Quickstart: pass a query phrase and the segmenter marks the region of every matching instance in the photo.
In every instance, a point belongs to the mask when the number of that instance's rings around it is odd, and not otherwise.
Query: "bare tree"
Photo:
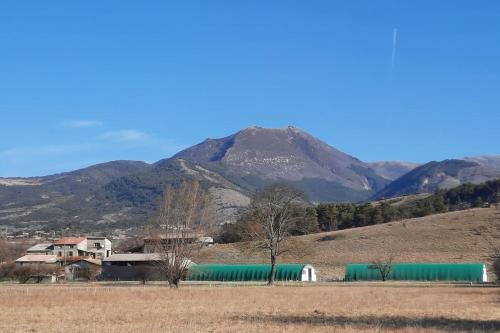
[[[273,285],[276,273],[276,265],[278,257],[291,249],[283,245],[295,226],[296,218],[293,213],[295,207],[304,200],[304,196],[303,192],[287,185],[283,184],[276,184],[265,188],[257,192],[253,195],[249,210],[249,214],[253,221],[249,225],[249,233],[251,238],[256,241],[256,247],[265,250],[269,254],[271,266],[271,271],[268,280],[268,285]]]
[[[33,272],[33,269],[29,266],[18,266],[20,267],[15,267],[11,272],[11,278],[19,281],[19,283],[23,284],[27,283],[32,276]]]
[[[500,283],[500,248],[497,248],[493,254],[492,259],[492,265],[493,271],[495,274],[498,282]]]
[[[0,280],[8,278],[12,278],[12,273],[16,268],[16,264],[13,262],[2,262],[4,263],[0,263]]]
[[[82,279],[88,281],[95,281],[101,272],[101,268],[98,266],[92,265],[90,265],[86,267],[81,267],[76,270],[76,274],[75,274],[77,279]]]
[[[488,243],[491,250],[491,256],[490,254],[491,264],[492,270],[496,277],[498,283],[500,283],[500,243],[497,242],[493,239],[486,239],[487,244]]]
[[[52,276],[57,275],[57,271],[59,270],[57,265],[49,264],[33,264],[31,268],[31,278],[33,278],[37,284],[42,282],[44,278],[49,278]]]
[[[0,264],[6,262],[10,259],[8,253],[9,255],[9,247],[6,241],[2,239],[0,239]]]
[[[18,258],[24,254],[26,250],[31,244],[24,242],[11,242],[6,240],[0,239],[0,263],[12,261]]]
[[[180,187],[167,186],[164,192],[163,199],[160,206],[158,215],[154,222],[152,230],[152,238],[154,245],[154,252],[158,253],[159,259],[157,262],[159,268],[172,288],[177,288],[179,283],[186,275],[191,263],[190,259],[194,257],[201,246],[197,239],[202,235],[205,224],[211,224],[213,217],[211,213],[208,196],[202,188],[200,183],[195,180],[181,182]]]
[[[374,269],[378,271],[380,273],[382,281],[385,282],[388,278],[393,268],[393,258],[392,256],[387,259],[376,259],[367,267],[370,269]]]

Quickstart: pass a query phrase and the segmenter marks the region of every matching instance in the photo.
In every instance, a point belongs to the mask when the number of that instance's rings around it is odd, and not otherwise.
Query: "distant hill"
[[[101,212],[89,206],[105,185],[115,179],[132,174],[143,172],[150,169],[151,165],[143,162],[133,161],[113,161],[70,172],[43,177],[27,178],[0,178],[0,224],[7,225],[13,225],[24,228],[49,229],[56,227],[61,227],[69,223],[85,221],[98,222]]]
[[[478,157],[470,158],[445,160],[439,162],[433,161],[420,166],[414,169],[395,180],[374,195],[373,199],[386,198],[410,194],[432,192],[437,189],[446,189],[455,187],[468,182],[476,184],[500,177],[500,158],[496,157]]]
[[[384,178],[392,181],[400,177],[419,166],[419,164],[415,163],[408,162],[390,161],[383,161],[381,162],[373,162],[369,163],[370,167],[379,175]]]
[[[92,193],[113,180],[127,175],[145,171],[151,168],[149,164],[137,161],[114,161],[95,165],[79,170],[42,177],[26,178],[0,178],[0,208],[15,207],[32,204],[42,204],[47,203],[54,199],[70,196],[80,196],[91,195]]]

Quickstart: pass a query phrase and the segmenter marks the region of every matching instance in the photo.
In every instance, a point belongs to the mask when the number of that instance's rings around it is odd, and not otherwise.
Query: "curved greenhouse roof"
[[[271,265],[259,264],[250,264],[246,265],[242,264],[234,265],[212,264],[198,264],[191,267],[188,272],[187,280],[194,281],[267,281],[271,271]],[[306,267],[312,269],[311,266],[303,264],[276,264],[276,274],[275,279],[278,281],[303,281],[303,272]]]
[[[484,264],[477,263],[467,264],[443,263],[394,263],[387,279],[392,280],[423,281],[434,281],[487,282],[486,269]],[[365,281],[382,280],[380,272],[370,264],[349,264],[346,266],[345,281]]]

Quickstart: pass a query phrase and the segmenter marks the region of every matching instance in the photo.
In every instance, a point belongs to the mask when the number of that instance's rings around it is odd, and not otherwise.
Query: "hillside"
[[[137,161],[113,161],[91,166],[80,170],[43,177],[29,178],[0,178],[0,224],[9,225],[15,225],[30,229],[57,228],[72,222],[90,221],[97,222],[103,219],[103,215],[107,213],[118,213],[111,208],[104,211],[95,208],[99,205],[105,205],[105,202],[95,200],[104,186],[115,179],[149,170],[152,165]]]
[[[405,262],[481,262],[490,263],[492,251],[488,241],[500,247],[500,210],[493,208],[480,208],[435,215],[378,225],[345,230],[307,235],[293,238],[292,242],[301,248],[302,254],[288,255],[283,256],[282,260],[286,262],[305,262],[314,264],[317,268],[319,276],[322,280],[342,277],[345,264],[353,262],[366,262],[378,258],[387,258],[394,254],[394,261]],[[245,243],[232,243],[213,246],[202,251],[199,256],[198,262],[207,263],[229,263],[266,262],[266,258],[262,254],[247,252]]]
[[[373,196],[376,199],[419,193],[430,193],[437,189],[446,189],[455,187],[465,183],[471,183],[478,184],[496,178],[500,178],[500,158],[484,156],[482,157],[444,160],[439,162],[433,161],[417,167],[392,182]]]

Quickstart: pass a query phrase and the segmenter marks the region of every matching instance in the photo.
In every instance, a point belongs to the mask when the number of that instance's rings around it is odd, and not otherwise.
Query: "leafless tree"
[[[304,201],[304,196],[303,192],[285,184],[276,184],[265,188],[255,193],[252,198],[248,213],[252,220],[249,224],[249,235],[254,240],[256,248],[265,250],[269,255],[271,266],[271,271],[268,278],[268,285],[273,285],[276,273],[276,265],[278,257],[291,249],[285,245],[286,241],[295,225],[296,219],[293,214],[294,208],[299,204]]]
[[[11,242],[0,238],[0,263],[12,261],[22,256],[25,251],[31,244],[24,242]]]
[[[372,261],[368,268],[377,270],[380,273],[382,281],[386,281],[392,271],[393,267],[393,258],[392,256],[387,259],[376,259]]]
[[[492,265],[493,271],[495,274],[498,282],[500,283],[500,248],[496,248],[493,254],[492,259]]]
[[[200,183],[195,180],[181,182],[179,187],[166,186],[158,215],[150,232],[154,241],[154,252],[158,253],[159,259],[157,263],[160,270],[172,288],[177,288],[179,283],[186,275],[191,263],[190,259],[194,257],[201,246],[197,240],[201,236],[204,229],[204,225],[211,224],[214,216],[212,212],[210,202],[207,194],[202,188]]]
[[[487,237],[486,242],[488,243],[491,250],[491,264],[492,270],[497,278],[497,282],[500,283],[500,243],[499,243],[494,239],[488,239]]]
[[[51,264],[32,264],[31,267],[31,278],[33,278],[37,284],[42,282],[44,278],[50,277],[56,275],[59,270],[60,266],[55,265]]]
[[[33,271],[32,267],[28,266],[18,266],[20,267],[15,267],[11,272],[11,278],[19,281],[19,283],[23,284],[27,283],[32,276],[33,272]]]
[[[77,279],[82,279],[88,281],[95,281],[101,272],[101,268],[98,266],[92,265],[90,265],[86,267],[82,267],[77,269],[75,274]]]
[[[13,262],[2,262],[4,263],[0,263],[0,280],[3,279],[8,278],[12,278],[12,273],[16,267],[15,263]]]

